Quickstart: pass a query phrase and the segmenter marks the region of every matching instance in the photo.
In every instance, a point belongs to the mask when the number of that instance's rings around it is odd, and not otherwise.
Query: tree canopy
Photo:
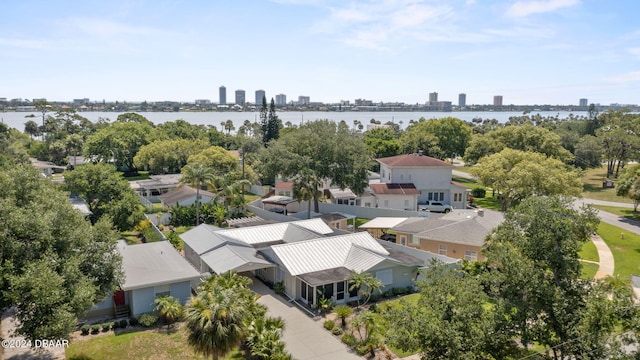
[[[426,120],[422,118],[416,123],[409,125],[401,138],[401,144],[405,152],[412,153],[416,153],[421,150],[426,154],[430,156],[442,159],[449,158],[464,154],[470,140],[472,131],[470,126],[460,119],[449,117],[446,118]]]
[[[113,165],[101,163],[87,164],[78,167],[72,171],[65,172],[65,185],[68,191],[81,197],[86,200],[92,213],[91,218],[94,223],[103,216],[108,216],[117,228],[122,231],[131,229],[144,218],[142,206],[138,197],[125,179],[116,170]]]
[[[334,185],[344,188],[349,188],[356,193],[361,193],[367,185],[368,170],[372,162],[367,148],[361,138],[351,133],[346,125],[340,126],[334,122],[327,120],[309,122],[271,142],[269,147],[260,153],[260,162],[257,166],[260,173],[265,182],[273,182],[277,174],[291,179],[305,168],[313,170],[320,179],[330,179]]]
[[[629,166],[624,169],[622,174],[616,187],[616,194],[619,196],[626,197],[633,200],[634,212],[637,211],[638,205],[640,202],[640,164],[634,164]]]
[[[0,173],[0,289],[0,310],[15,305],[17,319],[21,322],[17,331],[30,339],[55,339],[68,338],[69,333],[76,327],[79,316],[110,294],[122,280],[121,260],[116,250],[117,235],[107,218],[102,219],[93,226],[84,219],[83,215],[72,207],[65,193],[56,189],[50,182],[41,180],[37,170],[28,165],[12,167]]]
[[[550,195],[561,194],[578,196],[582,190],[582,185],[579,174],[561,161],[538,153],[515,150],[507,148],[498,153],[480,159],[478,165],[471,168],[470,173],[477,177],[482,185],[494,188],[502,195],[503,211],[512,203],[533,195]]]
[[[562,147],[560,136],[543,127],[533,125],[528,122],[523,125],[517,126],[505,126],[484,135],[478,135],[474,136],[464,154],[464,159],[467,164],[472,165],[477,163],[481,158],[503,150],[504,148],[508,148],[516,150],[541,153],[548,157],[552,157],[565,162],[571,161],[573,157],[569,151]]]
[[[178,138],[174,140],[159,140],[142,146],[134,158],[134,163],[137,168],[146,169],[155,174],[170,173],[178,173],[182,167],[186,165],[190,157],[203,151],[208,147],[208,143],[203,139],[198,140]]]

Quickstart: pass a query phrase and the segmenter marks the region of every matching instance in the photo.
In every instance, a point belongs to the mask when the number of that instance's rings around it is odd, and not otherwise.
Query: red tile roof
[[[371,184],[370,186],[375,194],[401,195],[419,195],[420,191],[416,189],[414,184],[410,183],[385,183],[381,184]]]
[[[414,153],[415,154],[400,155],[396,156],[377,159],[377,161],[388,166],[393,167],[426,167],[437,166],[444,167],[442,166],[452,167],[452,165],[444,161],[431,157]]]
[[[275,188],[278,189],[292,190],[293,186],[293,182],[278,182],[275,184]]]

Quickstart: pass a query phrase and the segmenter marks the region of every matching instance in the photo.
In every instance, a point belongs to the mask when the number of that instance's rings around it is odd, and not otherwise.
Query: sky
[[[189,101],[205,98],[218,103],[218,87],[226,86],[228,102],[233,102],[235,89],[244,89],[251,103],[256,89],[264,89],[268,99],[283,92],[289,101],[304,95],[315,101],[330,103],[360,98],[381,102],[425,103],[430,92],[438,92],[438,100],[458,103],[458,93],[467,93],[467,104],[491,104],[495,95],[502,95],[504,104],[577,104],[581,97],[592,103],[638,104],[640,92],[640,24],[637,20],[640,2],[633,0],[423,0],[238,0],[128,0],[90,1],[6,0],[0,8],[0,97],[65,101],[83,97],[95,101]]]

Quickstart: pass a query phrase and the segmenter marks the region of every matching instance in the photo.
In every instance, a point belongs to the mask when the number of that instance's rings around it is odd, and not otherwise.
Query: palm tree
[[[210,184],[214,181],[215,177],[214,169],[202,163],[192,163],[194,164],[189,164],[183,167],[181,172],[182,176],[181,183],[188,184],[196,189],[196,225],[199,225],[200,217],[199,218],[200,202],[200,188],[204,185]]]
[[[231,212],[234,216],[243,212],[246,204],[242,195],[243,190],[245,186],[250,186],[251,182],[245,179],[237,180],[231,176],[226,176],[217,182],[217,193],[214,199],[215,201],[222,200],[227,210]]]
[[[293,184],[293,194],[294,198],[298,201],[308,201],[308,209],[307,218],[310,219],[311,209],[311,201],[318,198],[320,193],[318,189],[322,184],[319,179],[313,171],[308,169],[304,169],[294,181]]]
[[[167,329],[181,317],[183,312],[183,308],[178,299],[171,296],[162,296],[154,300],[155,305],[155,309],[164,320],[167,324]]]
[[[263,316],[265,317],[260,317],[251,322],[249,328],[249,336],[247,340],[247,343],[250,349],[251,355],[260,359],[274,359],[279,354],[286,354],[285,345],[281,340],[282,332],[284,328],[284,321],[279,317],[276,318]]]
[[[341,320],[341,327],[344,328],[346,327],[346,319],[353,313],[353,309],[349,306],[347,305],[338,305],[333,309],[336,314]]]
[[[350,291],[357,290],[359,294],[365,297],[365,301],[361,304],[364,305],[370,300],[372,294],[376,291],[380,291],[384,286],[383,282],[370,274],[371,273],[361,272],[359,273],[354,271],[351,274],[349,281],[350,286],[349,289]],[[360,296],[358,296],[358,309],[360,306]]]
[[[234,272],[229,272],[224,274],[212,276],[205,283],[200,286],[198,295],[193,296],[185,308],[185,315],[186,325],[189,330],[188,341],[198,352],[216,359],[226,354],[241,343],[247,337],[247,324],[256,318],[256,314],[263,316],[265,312],[264,308],[256,302],[256,296],[248,287],[250,281]]]

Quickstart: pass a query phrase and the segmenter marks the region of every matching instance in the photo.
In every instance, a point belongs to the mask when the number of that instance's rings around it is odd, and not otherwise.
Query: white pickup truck
[[[448,213],[453,210],[452,206],[439,201],[427,201],[426,203],[422,204],[418,204],[418,211],[422,211],[441,212]]]

